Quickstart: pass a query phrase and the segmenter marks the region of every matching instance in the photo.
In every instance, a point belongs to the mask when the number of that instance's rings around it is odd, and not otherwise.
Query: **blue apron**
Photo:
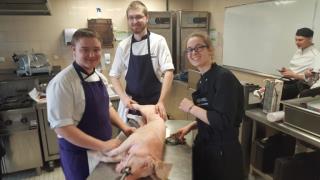
[[[150,41],[149,37],[150,33],[148,30],[147,38],[148,54],[142,55],[134,55],[132,52],[132,45],[134,40],[134,36],[132,34],[132,40],[130,50],[130,55],[128,69],[125,79],[127,84],[126,87],[126,93],[132,97],[132,99],[143,105],[148,104],[156,104],[159,100],[161,89],[161,84],[157,77],[156,77],[152,63],[152,60],[150,50]]]
[[[98,139],[105,141],[111,139],[112,131],[109,114],[109,96],[103,83],[100,77],[100,81],[92,82],[86,82],[80,73],[80,71],[75,68],[77,73],[81,80],[84,91],[85,97],[85,108],[84,113],[77,127],[85,133]],[[89,173],[88,161],[87,156],[87,149],[74,145],[63,138],[59,138],[60,156],[62,166],[63,170],[66,180],[84,180],[88,177]]]

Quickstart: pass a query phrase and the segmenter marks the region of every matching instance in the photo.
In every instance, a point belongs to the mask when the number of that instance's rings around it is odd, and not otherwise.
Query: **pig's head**
[[[133,108],[140,111],[142,115],[147,121],[148,122],[150,120],[161,118],[156,112],[156,106],[154,105],[146,105],[132,104]]]
[[[136,155],[130,155],[125,158],[117,165],[116,170],[116,171],[120,173],[123,168],[127,167],[131,167],[131,175],[127,176],[127,180],[135,180],[141,178],[150,176],[154,179],[159,179],[163,180],[168,178],[172,165],[163,162],[155,159],[149,155],[145,156],[143,156],[135,154]]]
[[[172,164],[166,163],[162,161],[157,161],[155,164],[154,170],[155,172],[155,176],[160,179],[163,180],[168,179],[168,177],[170,173],[172,166]]]

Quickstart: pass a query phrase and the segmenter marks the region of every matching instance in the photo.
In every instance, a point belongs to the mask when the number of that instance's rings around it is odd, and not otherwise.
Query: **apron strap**
[[[80,70],[76,67],[77,65],[75,61],[73,62],[73,66],[78,75],[81,80],[81,82],[84,82],[84,79],[82,75],[81,74]]]
[[[83,78],[83,76],[81,74],[80,69],[76,66],[80,66],[75,63],[77,62],[73,62],[73,64],[74,68],[78,75],[81,80],[81,82],[85,82],[85,78]],[[101,82],[103,80],[101,78],[98,74],[98,76]],[[97,73],[95,71],[94,69],[94,73]]]

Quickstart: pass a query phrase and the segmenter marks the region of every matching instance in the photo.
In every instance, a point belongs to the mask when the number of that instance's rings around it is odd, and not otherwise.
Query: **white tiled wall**
[[[50,0],[50,4],[52,16],[0,16],[0,57],[6,57],[6,62],[0,64],[0,68],[16,67],[15,66],[11,59],[12,53],[23,53],[26,51],[42,52],[47,54],[53,65],[62,65],[63,67],[69,64],[72,58],[70,50],[63,42],[63,30],[66,28],[76,28],[87,27],[87,18],[97,18],[96,9],[98,7],[102,9],[101,18],[111,18],[113,23],[114,30],[119,31],[128,31],[125,11],[131,0],[64,0]],[[162,11],[166,10],[166,0],[141,0],[145,3],[149,10],[156,11]],[[169,7],[177,9],[181,8],[188,9],[192,9],[192,0],[172,0]],[[113,60],[114,48],[110,49],[105,49],[102,51],[111,53],[111,60]],[[53,56],[58,57],[58,59],[54,59]]]

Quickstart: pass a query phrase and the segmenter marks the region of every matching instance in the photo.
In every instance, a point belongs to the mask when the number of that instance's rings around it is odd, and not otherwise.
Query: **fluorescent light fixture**
[[[296,0],[278,0],[273,3],[276,3],[274,4],[278,6],[282,5],[291,4],[296,2]]]

